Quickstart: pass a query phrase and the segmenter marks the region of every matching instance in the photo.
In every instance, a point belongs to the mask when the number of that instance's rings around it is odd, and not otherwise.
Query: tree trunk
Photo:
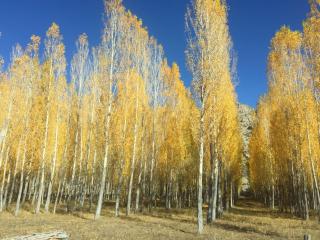
[[[127,105],[125,105],[124,115],[124,119],[122,131],[122,138],[121,155],[120,157],[121,159],[118,174],[118,182],[115,195],[116,199],[115,210],[115,216],[118,217],[120,213],[120,199],[121,191],[123,180],[123,170],[125,163],[125,146],[127,127]]]
[[[23,188],[24,180],[24,168],[26,157],[26,150],[27,144],[25,139],[24,149],[24,153],[23,154],[21,166],[20,181],[20,185],[18,193],[18,195],[16,203],[15,215],[16,217],[19,213],[21,197],[22,192]]]
[[[215,159],[214,181],[213,188],[214,186],[213,193],[213,199],[212,216],[212,221],[215,221],[217,218],[217,212],[218,194],[219,177],[219,160],[217,159]]]
[[[20,162],[20,158],[21,144],[22,138],[20,137],[17,153],[14,169],[13,178],[12,180],[10,192],[8,202],[8,207],[11,203],[15,187],[16,176],[17,172],[17,167],[19,160]]]
[[[56,208],[58,203],[59,195],[60,197],[61,185],[61,178],[59,181],[57,194],[55,200],[53,211],[53,214],[57,213],[56,212]]]
[[[14,99],[13,94],[14,90],[13,89],[11,95],[10,100],[8,112],[6,119],[6,125],[4,133],[5,131],[5,133],[2,140],[2,145],[0,155],[0,168],[1,170],[4,154],[5,154],[6,142],[8,134],[9,126],[11,118],[11,116],[13,105],[13,101]]]
[[[93,202],[94,186],[94,180],[95,172],[95,168],[97,156],[97,150],[95,149],[93,162],[92,165],[91,181],[90,182],[90,199],[89,210],[90,212]]]
[[[201,111],[200,128],[200,140],[199,159],[198,179],[198,214],[197,218],[198,226],[198,232],[200,235],[203,231],[203,216],[202,207],[203,203],[202,190],[203,171],[204,151],[204,108],[205,106],[203,100],[202,103]]]
[[[58,150],[58,142],[59,128],[60,120],[59,122],[60,117],[59,108],[58,109],[56,120],[55,137],[54,156],[52,162],[52,167],[50,172],[49,187],[48,185],[47,197],[45,207],[45,212],[49,212],[49,205],[50,207],[52,188],[53,182],[55,175],[55,171],[57,158]]]
[[[173,171],[171,168],[170,172],[169,181],[168,196],[168,209],[171,209],[172,194],[173,184]]]
[[[135,167],[136,155],[136,151],[138,132],[138,118],[139,104],[139,100],[138,93],[139,87],[137,83],[136,92],[135,116],[134,135],[133,149],[132,156],[130,173],[130,177],[129,181],[128,190],[127,205],[126,214],[128,217],[129,213],[130,215],[131,207],[132,190],[134,171]]]
[[[22,200],[21,204],[23,205],[25,202],[28,191],[28,188],[30,192],[30,181],[29,183],[30,179],[30,170],[27,174],[24,187]],[[30,163],[29,167],[30,169],[30,165],[31,165]]]
[[[41,163],[41,176],[37,202],[35,210],[35,214],[39,214],[40,213],[41,201],[43,196],[44,188],[45,167],[46,155],[48,138],[49,118],[49,106],[47,106],[46,121],[45,129],[45,133],[43,145]]]
[[[139,208],[140,200],[141,184],[142,180],[143,166],[143,150],[141,153],[140,166],[139,171],[138,182],[136,192],[136,199],[135,204],[136,202],[135,211],[136,212],[138,212]]]
[[[230,207],[231,209],[234,207],[234,203],[233,188],[233,183],[231,180],[230,185]]]
[[[153,210],[152,209],[152,204],[154,193],[154,189],[153,180],[154,174],[155,156],[155,125],[154,121],[156,120],[153,120],[153,128],[152,145],[152,154],[150,167],[150,171],[149,188],[149,204],[148,202],[149,211]]]
[[[107,172],[109,150],[109,146],[110,142],[109,136],[110,130],[109,132],[110,126],[111,117],[112,105],[112,100],[110,95],[108,110],[107,110],[105,136],[106,137],[105,148],[104,159],[103,164],[102,175],[100,184],[100,188],[97,206],[95,215],[95,219],[97,219],[100,217],[101,213],[102,206],[103,202],[103,198],[104,194],[105,184]],[[112,93],[112,89],[110,89],[111,91]]]
[[[3,208],[5,208],[7,205],[7,197],[10,183],[11,177],[11,169],[9,169],[9,172],[7,178],[7,183],[5,189],[3,204]]]
[[[6,152],[6,155],[4,165],[2,181],[0,189],[0,212],[4,211],[3,210],[4,202],[3,203],[4,199],[4,191],[5,181],[7,165],[9,156],[9,153],[10,149],[8,148]]]
[[[213,144],[211,142],[210,144],[210,177],[208,185],[208,193],[209,197],[208,204],[207,223],[212,223],[213,219],[213,207],[214,199],[213,195],[214,191],[214,187],[215,171],[214,173],[215,167],[215,156],[213,148],[214,148]]]

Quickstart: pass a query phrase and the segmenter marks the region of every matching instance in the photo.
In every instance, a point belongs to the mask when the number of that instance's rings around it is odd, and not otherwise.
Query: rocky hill
[[[243,145],[242,166],[242,191],[246,191],[250,188],[249,181],[249,172],[248,167],[249,155],[249,151],[248,147],[255,119],[255,109],[252,108],[246,105],[241,104],[240,103],[238,107],[239,111],[239,118],[241,134],[243,139]]]

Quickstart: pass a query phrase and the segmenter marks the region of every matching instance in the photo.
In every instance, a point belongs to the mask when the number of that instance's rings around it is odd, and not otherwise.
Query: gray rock
[[[254,109],[246,105],[240,104],[238,105],[239,117],[240,129],[243,142],[242,166],[242,186],[241,191],[245,192],[249,190],[250,186],[249,179],[249,143],[252,132],[253,127],[255,120],[255,114],[256,116],[255,109]]]

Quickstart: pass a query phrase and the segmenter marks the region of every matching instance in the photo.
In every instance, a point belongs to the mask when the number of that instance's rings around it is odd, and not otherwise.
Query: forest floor
[[[0,214],[0,238],[43,232],[48,232],[56,230],[65,230],[69,235],[71,240],[117,239],[132,239],[136,240],[153,239],[162,239],[166,240],[175,239],[192,239],[233,240],[295,239],[302,240],[305,234],[310,234],[314,240],[320,239],[320,226],[315,219],[309,221],[305,221],[285,215],[273,212],[256,202],[248,200],[241,200],[236,207],[229,212],[224,214],[223,218],[211,225],[205,225],[204,234],[200,236],[196,234],[196,210],[171,210],[159,209],[147,214],[134,214],[129,217],[123,216],[119,218],[113,217],[113,207],[106,207],[103,212],[103,216],[100,219],[95,221],[92,213],[76,214],[45,214],[35,215],[26,211],[22,211],[18,217],[14,217],[12,213],[6,212]]]

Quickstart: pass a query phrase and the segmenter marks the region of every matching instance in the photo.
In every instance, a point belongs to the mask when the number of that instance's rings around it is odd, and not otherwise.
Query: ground
[[[211,225],[205,225],[204,235],[196,235],[196,211],[184,210],[171,210],[170,212],[164,209],[159,209],[151,214],[134,214],[129,217],[124,217],[117,218],[113,217],[113,209],[110,207],[106,207],[100,220],[93,220],[93,214],[48,214],[35,215],[26,211],[22,211],[19,217],[14,217],[12,213],[6,212],[0,214],[0,239],[2,238],[39,232],[45,232],[57,230],[65,230],[69,235],[71,240],[120,239],[132,239],[136,240],[153,239],[161,239],[168,240],[179,239],[183,240],[188,239],[236,240],[299,239],[303,239],[304,234],[310,234],[314,240],[320,239],[320,225],[315,219],[308,221],[304,221],[288,216],[269,211],[260,204],[249,200],[241,200],[234,209],[224,215],[222,219]]]

